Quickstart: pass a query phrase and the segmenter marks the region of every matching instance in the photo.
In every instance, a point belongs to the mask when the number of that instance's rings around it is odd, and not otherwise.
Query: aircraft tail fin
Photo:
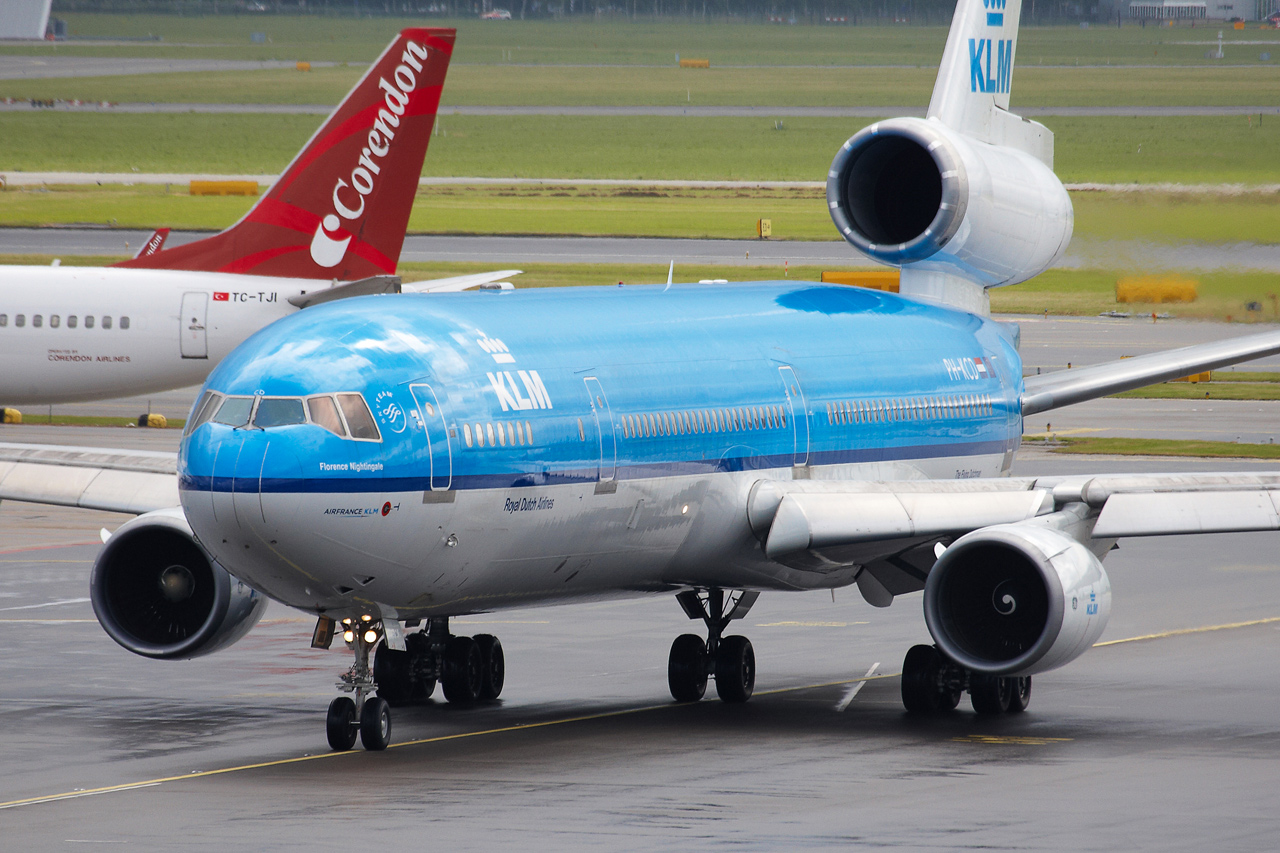
[[[1041,124],[1023,119],[1009,111],[1013,72],[1017,46],[1021,0],[958,0],[927,115],[955,130],[985,142],[1017,148],[1033,155],[1052,168],[1053,152],[1053,134]]]
[[[120,267],[191,270],[348,281],[395,273],[455,39],[454,29],[414,28],[402,30],[269,189],[242,219],[223,232],[205,239],[115,264]]]
[[[161,250],[169,234],[171,229],[167,228],[160,228],[155,230],[151,236],[140,246],[134,257],[135,259],[141,257],[151,255]]]

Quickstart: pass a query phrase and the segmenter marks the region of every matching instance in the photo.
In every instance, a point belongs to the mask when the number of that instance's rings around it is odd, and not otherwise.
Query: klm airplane
[[[450,618],[506,608],[669,593],[706,632],[675,637],[667,664],[670,693],[679,702],[699,701],[711,680],[724,702],[748,701],[756,676],[752,643],[729,630],[763,592],[856,587],[870,604],[886,608],[900,595],[923,590],[924,616],[934,642],[906,652],[901,695],[909,712],[953,710],[966,690],[978,714],[1018,713],[1028,706],[1033,675],[1074,661],[1100,636],[1110,612],[1111,590],[1101,560],[1119,537],[1280,528],[1280,474],[1008,477],[1026,415],[1280,350],[1276,332],[1025,379],[1014,330],[988,318],[987,288],[1030,279],[1055,261],[1071,238],[1071,202],[1052,170],[1052,134],[1007,110],[1019,7],[960,0],[927,118],[882,121],[853,136],[836,155],[827,182],[832,219],[848,242],[901,272],[901,294],[797,282],[585,288],[359,297],[312,307],[256,332],[216,367],[192,411],[178,457],[7,446],[0,495],[136,512],[139,516],[107,536],[90,581],[94,609],[108,634],[132,652],[156,658],[189,658],[225,647],[249,631],[270,598],[317,616],[312,645],[327,648],[339,636],[354,655],[326,718],[332,748],[384,749],[391,739],[391,706],[426,700],[440,683],[447,701],[463,704],[495,699],[504,687],[504,657],[497,637],[453,635]]]

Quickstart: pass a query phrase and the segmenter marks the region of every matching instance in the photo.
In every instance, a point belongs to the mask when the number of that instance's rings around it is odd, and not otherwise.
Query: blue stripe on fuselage
[[[773,283],[725,286],[613,287],[365,297],[310,308],[255,333],[212,373],[206,387],[230,394],[300,395],[359,390],[379,414],[383,442],[353,442],[306,424],[260,431],[205,425],[183,441],[181,487],[188,490],[334,492],[424,490],[430,487],[432,456],[422,429],[435,427],[437,484],[447,466],[450,488],[496,488],[600,479],[600,446],[588,390],[599,389],[606,448],[616,446],[613,476],[621,480],[790,466],[806,457],[811,466],[1000,453],[1020,437],[1020,359],[996,323],[877,291],[804,283]],[[981,396],[992,404],[943,418],[834,423],[828,415],[828,403],[941,399],[948,395]],[[703,412],[752,409],[782,416],[713,432],[681,429],[673,435],[632,436],[623,419]],[[465,426],[516,428],[530,431],[533,441],[493,447],[465,446]],[[452,459],[442,449],[445,425],[432,423],[409,385],[429,385],[445,414]],[[781,367],[792,369],[809,414],[802,426],[794,420],[801,400],[789,397]],[[343,468],[381,469],[357,476],[321,472]],[[807,455],[794,445],[807,434]]]

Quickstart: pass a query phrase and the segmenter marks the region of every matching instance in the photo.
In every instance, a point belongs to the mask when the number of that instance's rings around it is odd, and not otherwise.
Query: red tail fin
[[[170,228],[159,228],[154,231],[152,235],[139,249],[134,258],[142,257],[155,254],[160,251],[170,232]]]
[[[351,280],[395,272],[455,39],[454,29],[423,28],[403,30],[270,188],[241,220],[215,236],[119,263],[119,267],[193,270],[321,279]]]

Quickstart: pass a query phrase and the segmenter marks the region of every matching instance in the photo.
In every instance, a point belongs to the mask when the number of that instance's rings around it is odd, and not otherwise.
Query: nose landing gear
[[[758,598],[759,592],[743,591],[726,596],[723,589],[714,588],[706,590],[688,590],[677,595],[677,600],[690,620],[701,619],[707,626],[708,638],[705,642],[696,634],[682,634],[674,641],[669,655],[668,682],[672,696],[678,702],[694,702],[704,698],[708,677],[714,677],[719,698],[726,703],[744,703],[751,697],[754,688],[756,669],[752,644],[746,637],[735,635],[723,638],[723,632],[730,622],[744,617]]]
[[[1002,677],[973,673],[948,661],[934,646],[916,645],[909,650],[904,661],[901,682],[902,701],[907,711],[915,713],[930,713],[955,709],[964,691],[968,690],[973,710],[980,715],[994,715],[1004,713],[1019,713],[1026,710],[1031,696],[1031,676]]]
[[[451,635],[447,617],[428,618],[426,630],[403,635],[404,649],[393,649],[385,634],[399,634],[397,622],[389,632],[383,623],[367,619],[338,626],[331,618],[321,617],[313,637],[312,647],[329,648],[335,628],[344,627],[343,639],[355,655],[353,666],[341,675],[336,687],[351,696],[339,696],[329,706],[326,721],[327,740],[333,749],[343,751],[352,749],[358,736],[366,750],[376,751],[388,748],[391,731],[391,708],[427,702],[439,681],[443,685],[445,697],[452,705],[467,705],[499,698],[505,679],[505,661],[502,646],[495,636],[484,634],[468,637]]]

